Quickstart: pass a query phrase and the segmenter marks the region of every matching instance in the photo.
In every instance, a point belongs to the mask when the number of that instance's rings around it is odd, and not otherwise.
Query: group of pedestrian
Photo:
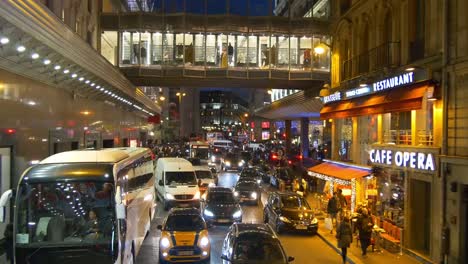
[[[348,249],[353,240],[354,231],[351,225],[349,217],[345,213],[347,206],[347,202],[340,189],[338,189],[329,200],[327,207],[327,211],[332,224],[331,227],[331,235],[333,232],[333,226],[336,225],[336,236],[338,247],[341,248],[343,263],[346,263]],[[362,208],[355,224],[358,231],[358,238],[361,245],[362,255],[365,259],[367,256],[367,249],[371,244],[372,231],[374,224],[368,210],[366,208]]]

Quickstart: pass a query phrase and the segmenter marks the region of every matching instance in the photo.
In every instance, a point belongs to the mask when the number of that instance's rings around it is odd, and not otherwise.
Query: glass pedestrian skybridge
[[[179,82],[196,78],[260,80],[325,80],[329,78],[330,62],[330,54],[328,33],[328,22],[311,18],[290,19],[286,17],[266,16],[213,15],[205,14],[138,12],[128,12],[124,13],[104,13],[101,17],[102,38],[101,43],[101,54],[118,67],[137,85],[158,85],[172,78]]]

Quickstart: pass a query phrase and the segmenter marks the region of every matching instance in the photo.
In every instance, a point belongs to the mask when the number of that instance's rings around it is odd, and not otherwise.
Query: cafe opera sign
[[[435,171],[435,159],[433,153],[428,153],[413,151],[394,150],[384,149],[371,149],[369,153],[369,158],[372,163],[400,167],[404,168],[408,168],[426,171]]]

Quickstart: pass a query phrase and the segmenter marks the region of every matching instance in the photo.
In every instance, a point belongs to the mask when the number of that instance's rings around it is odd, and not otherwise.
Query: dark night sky
[[[186,2],[186,12],[188,13],[205,14],[205,1],[206,1],[207,13],[210,14],[223,14],[227,13],[228,1],[230,1],[229,8],[229,13],[234,15],[251,16],[263,16],[272,15],[273,0],[152,0],[148,0],[148,6],[153,10],[157,12],[159,11],[163,11],[167,13],[180,12],[184,12],[184,2]]]

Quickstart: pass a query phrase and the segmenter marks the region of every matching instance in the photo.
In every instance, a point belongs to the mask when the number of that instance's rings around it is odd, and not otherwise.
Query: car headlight
[[[318,223],[318,219],[317,218],[313,218],[311,222],[313,224],[317,224]]]
[[[225,166],[230,167],[231,165],[232,164],[228,161],[226,161],[225,164]]]
[[[216,161],[216,157],[215,156],[211,156],[211,161],[214,162]]]
[[[234,193],[234,197],[235,195],[236,197],[240,195],[239,194],[236,190]]]
[[[209,241],[208,237],[206,236],[202,236],[199,243],[201,247],[205,248],[206,247],[208,246],[210,242]]]
[[[166,199],[169,200],[174,200],[175,199],[174,195],[170,194],[171,193],[166,193]]]
[[[213,217],[214,215],[210,210],[206,209],[204,211],[204,215],[209,217]]]
[[[165,249],[169,247],[170,246],[170,242],[168,238],[166,237],[162,237],[160,241],[160,244],[161,248]]]
[[[279,218],[282,222],[286,223],[290,223],[291,221],[287,218],[283,216],[279,216],[281,217]]]
[[[238,162],[238,166],[240,167],[243,166],[244,162],[243,164],[243,161],[239,161],[241,162]]]
[[[200,199],[200,194],[201,196],[200,191],[197,191],[193,198],[195,200]]]
[[[257,193],[256,192],[252,192],[251,195],[251,196],[253,199],[257,199]]]
[[[208,187],[214,187],[217,185],[215,183],[211,182],[208,184]]]
[[[257,183],[260,184],[261,182],[261,180],[259,179],[257,179]]]
[[[237,211],[233,214],[233,218],[240,218],[242,216],[242,212],[243,211],[239,210]]]

